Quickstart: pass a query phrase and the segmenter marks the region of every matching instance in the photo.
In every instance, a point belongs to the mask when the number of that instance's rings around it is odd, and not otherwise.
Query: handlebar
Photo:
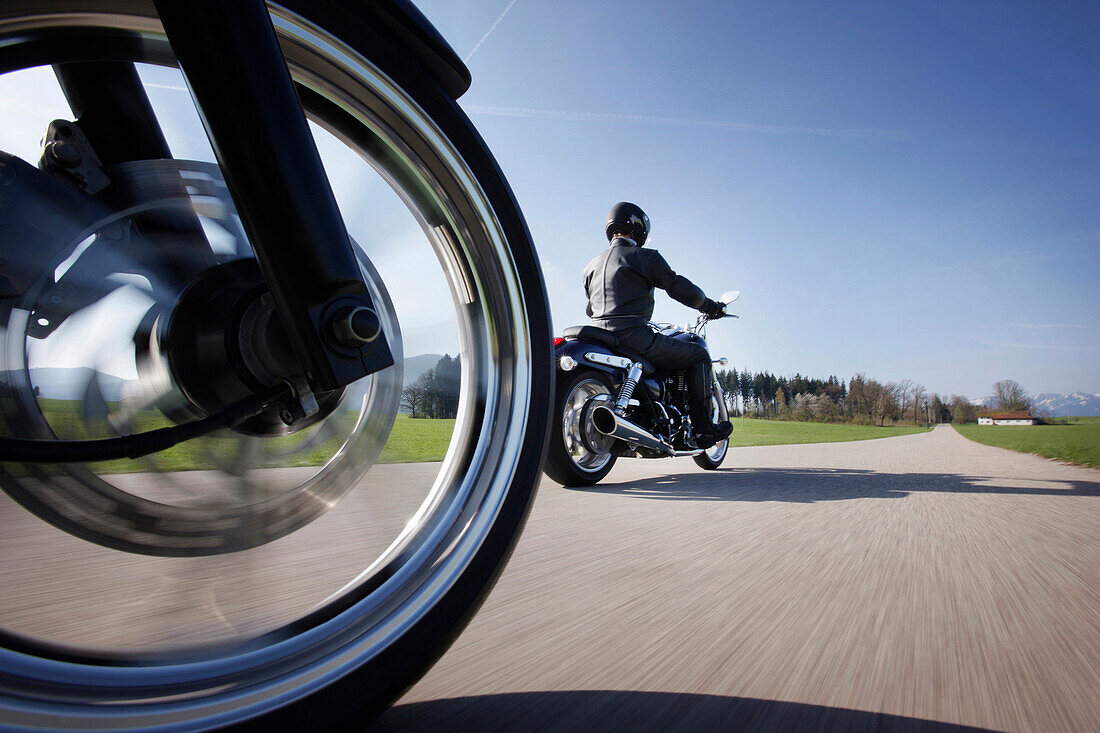
[[[681,331],[687,331],[698,334],[708,321],[726,318],[740,318],[737,314],[727,313],[717,319],[712,319],[705,314],[700,314],[694,325],[689,324],[682,326],[675,324],[669,323],[649,322],[647,325],[656,332],[660,333],[668,331],[673,333]]]
[[[710,321],[725,318],[739,319],[739,314],[725,313],[717,318],[711,318],[703,312],[697,319],[694,325],[688,324],[682,327],[675,324],[668,323],[648,322],[648,326],[657,333],[666,333],[673,336],[676,332],[690,332],[702,336],[705,332],[705,325]],[[731,291],[721,296],[723,305],[728,306],[740,296],[740,291]]]

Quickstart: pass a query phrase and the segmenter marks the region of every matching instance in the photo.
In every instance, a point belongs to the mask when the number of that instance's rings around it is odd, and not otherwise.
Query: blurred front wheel
[[[197,730],[228,726],[327,725],[380,711],[424,673],[464,627],[503,568],[534,499],[551,392],[549,312],[538,261],[519,207],[490,153],[452,97],[400,44],[374,43],[387,13],[405,12],[400,2],[351,7],[349,3],[290,0],[268,8],[306,116],[342,161],[367,164],[380,185],[362,186],[367,202],[393,201],[413,230],[385,241],[390,219],[368,221],[360,255],[387,335],[431,334],[441,320],[457,346],[460,373],[454,423],[435,421],[445,455],[437,461],[374,466],[391,428],[404,385],[399,372],[379,372],[337,394],[323,395],[310,428],[289,435],[276,420],[223,431],[137,461],[106,465],[6,464],[0,476],[6,496],[0,510],[0,728],[53,730]],[[99,217],[71,241],[60,242],[31,272],[5,257],[0,280],[18,291],[1,300],[4,437],[64,440],[130,432],[192,419],[203,411],[194,398],[218,378],[186,380],[177,358],[162,369],[145,368],[166,354],[207,354],[220,340],[154,338],[175,306],[202,282],[200,304],[225,303],[231,331],[262,326],[270,311],[249,244],[243,240],[216,166],[192,161],[140,160],[113,169],[113,188],[79,193]],[[7,2],[0,11],[0,69],[9,73],[55,63],[138,62],[171,74],[176,62],[151,1]],[[50,364],[93,376],[71,395],[49,389]],[[0,199],[0,228],[27,214]],[[431,296],[447,305],[426,315],[412,307]],[[394,275],[417,249],[415,279]],[[424,433],[430,423],[398,416],[401,428]],[[265,362],[266,354],[242,350],[240,363]],[[47,305],[64,312],[64,324],[43,313]],[[182,78],[159,85],[186,94]],[[77,351],[90,355],[78,371],[71,368]],[[133,184],[117,207],[119,180]],[[119,374],[133,375],[121,390],[114,386]],[[58,216],[79,216],[58,204]],[[345,221],[361,213],[343,208]],[[422,283],[443,284],[430,294]]]

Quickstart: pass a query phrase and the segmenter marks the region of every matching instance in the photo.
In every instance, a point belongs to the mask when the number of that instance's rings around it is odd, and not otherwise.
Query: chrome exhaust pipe
[[[674,452],[672,446],[646,430],[616,414],[609,406],[599,405],[593,409],[591,418],[592,424],[600,433],[622,440],[628,443],[660,452],[672,456]]]

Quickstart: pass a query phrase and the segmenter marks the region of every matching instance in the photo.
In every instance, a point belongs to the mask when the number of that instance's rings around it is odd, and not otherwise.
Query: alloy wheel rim
[[[600,380],[588,379],[576,384],[566,399],[562,420],[562,428],[566,449],[575,467],[582,472],[595,473],[603,469],[611,459],[610,444],[613,439],[603,435],[590,424],[584,424],[584,407],[591,398],[601,394],[609,394],[608,388]],[[588,445],[598,445],[602,443],[608,446],[608,452],[597,452],[589,449]]]
[[[399,190],[449,274],[460,325],[464,360],[462,397],[455,434],[431,490],[402,533],[336,595],[319,600],[314,610],[295,622],[239,644],[213,648],[193,648],[173,657],[120,654],[60,647],[7,633],[0,655],[0,697],[14,697],[48,725],[78,728],[89,723],[66,706],[86,703],[91,695],[104,701],[131,699],[119,709],[130,715],[141,706],[138,724],[154,726],[168,721],[207,720],[224,700],[236,698],[234,711],[219,713],[222,724],[311,691],[392,643],[424,614],[456,580],[480,547],[500,509],[518,461],[530,404],[529,388],[533,370],[524,289],[495,211],[468,165],[428,114],[373,65],[335,38],[287,10],[273,6],[273,20],[295,78],[361,127],[358,133],[372,136],[402,168],[380,171],[393,186],[419,183],[423,188]],[[22,30],[81,26],[133,32],[158,43],[159,23],[145,14],[118,16],[62,12],[42,15],[22,25]],[[50,680],[60,692],[45,701],[16,680]],[[429,159],[419,158],[407,141],[411,135],[430,152]],[[65,686],[87,686],[81,694],[66,695]],[[174,700],[163,697],[169,687],[177,692]],[[0,32],[18,27],[0,22]],[[225,688],[226,674],[237,681]]]

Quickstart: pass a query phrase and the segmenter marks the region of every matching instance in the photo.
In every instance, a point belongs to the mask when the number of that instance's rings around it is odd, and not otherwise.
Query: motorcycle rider
[[[686,370],[690,414],[697,446],[705,449],[728,437],[733,429],[730,421],[712,424],[710,406],[712,372],[710,356],[703,345],[658,334],[648,327],[654,308],[654,288],[660,288],[681,303],[715,318],[725,315],[725,306],[709,298],[689,280],[673,271],[658,251],[642,249],[650,230],[650,220],[642,209],[633,203],[619,202],[610,209],[604,228],[610,246],[589,262],[584,271],[585,290],[588,300],[586,311],[596,326],[614,332],[620,344],[637,353],[661,370]]]

